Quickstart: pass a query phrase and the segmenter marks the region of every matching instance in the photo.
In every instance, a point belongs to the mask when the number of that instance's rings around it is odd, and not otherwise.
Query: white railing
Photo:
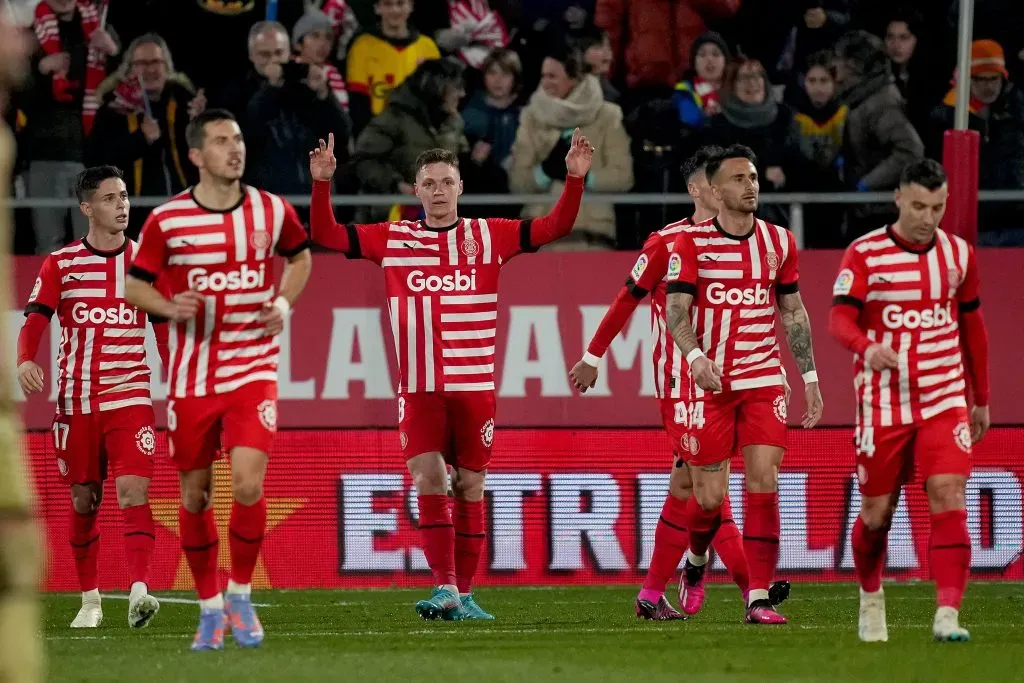
[[[810,204],[890,204],[893,200],[892,192],[866,192],[862,193],[765,193],[760,196],[761,203],[767,205],[788,205],[791,229],[800,247],[804,247],[804,206]],[[584,195],[584,203],[615,204],[642,206],[693,204],[689,195],[676,193],[599,193],[589,192]],[[462,206],[552,204],[555,198],[549,194],[464,194],[459,201]],[[369,206],[418,205],[419,199],[406,195],[357,195],[336,195],[332,197],[333,206],[365,207]],[[9,203],[13,208],[76,208],[77,204],[74,199],[34,198],[11,199]],[[1024,202],[1024,189],[1018,190],[988,190],[979,192],[979,202]],[[154,207],[166,201],[161,197],[131,197],[132,205],[140,207]],[[291,195],[284,197],[295,206],[310,206],[310,195]]]

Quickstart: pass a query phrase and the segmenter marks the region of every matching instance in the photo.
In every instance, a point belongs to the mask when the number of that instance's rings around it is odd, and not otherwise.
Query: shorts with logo
[[[104,482],[110,468],[115,478],[126,476],[152,477],[156,444],[154,411],[151,405],[133,405],[112,410],[86,414],[56,415],[52,425],[52,435],[59,471],[64,484],[71,485]]]
[[[206,469],[235,447],[249,447],[269,454],[277,426],[277,383],[272,381],[259,381],[244,385],[228,393],[197,397],[174,398],[168,401],[167,416],[170,456],[180,471]]]
[[[771,386],[751,389],[706,394],[700,399],[678,401],[673,409],[673,421],[682,423],[683,430],[678,443],[681,456],[690,466],[704,466],[730,459],[740,449],[749,445],[765,445],[785,448],[787,440],[787,410],[783,386]]]
[[[443,453],[447,463],[452,466],[479,472],[488,469],[494,436],[494,421],[496,405],[494,391],[477,392],[426,392],[402,393],[399,398],[399,435],[402,452],[406,460],[421,454],[436,451]]]
[[[966,408],[958,408],[945,411],[931,418],[915,424],[883,427],[877,426],[857,426],[854,439],[859,487],[862,496],[876,496],[889,495],[912,480],[916,468],[922,482],[935,475],[951,474],[969,477],[971,467],[971,431]]]

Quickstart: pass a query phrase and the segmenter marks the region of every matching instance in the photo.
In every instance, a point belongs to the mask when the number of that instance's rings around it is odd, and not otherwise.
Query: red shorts
[[[677,443],[681,454],[690,466],[703,466],[729,459],[740,449],[749,445],[765,445],[785,448],[787,433],[787,409],[783,387],[771,386],[759,388],[708,394],[698,400],[681,400],[674,403],[670,419],[681,428]]]
[[[436,451],[443,453],[447,464],[477,472],[486,470],[489,464],[494,434],[495,396],[493,392],[419,392],[401,394],[399,398],[399,419],[400,441],[403,454],[407,460],[421,454]]]
[[[911,480],[916,468],[924,482],[932,475],[955,474],[966,477],[970,476],[971,431],[966,409],[961,408],[946,411],[917,424],[885,427],[859,426],[856,431],[855,440],[857,471],[860,491],[863,496],[880,496],[894,493]]]
[[[663,427],[668,438],[670,449],[674,462],[684,454],[689,449],[689,440],[685,422],[682,414],[689,402],[681,399],[661,399],[660,406]]]
[[[269,454],[277,425],[277,382],[261,381],[244,385],[229,393],[200,397],[175,398],[168,401],[167,418],[170,456],[181,472],[209,468],[213,462],[236,447],[249,447]]]
[[[113,410],[89,414],[57,415],[51,425],[59,471],[65,484],[71,485],[103,482],[106,478],[109,464],[112,468],[115,479],[122,476],[152,477],[156,444],[154,426],[155,421],[152,407],[147,405],[134,405]]]

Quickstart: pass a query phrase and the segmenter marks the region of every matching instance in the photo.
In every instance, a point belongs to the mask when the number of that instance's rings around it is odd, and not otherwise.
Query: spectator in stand
[[[507,193],[509,188],[507,173],[512,161],[511,153],[519,125],[521,107],[518,102],[521,87],[522,67],[517,54],[505,48],[500,48],[492,51],[482,65],[484,77],[484,88],[473,93],[462,113],[466,135],[471,151],[472,173],[464,171],[467,191],[487,193]],[[482,207],[474,207],[487,215],[503,215],[502,210],[485,212]]]
[[[777,100],[764,68],[759,61],[742,57],[730,64],[726,76],[720,113],[710,117],[708,124],[708,141],[723,147],[739,144],[749,147],[757,155],[761,189],[769,192],[787,190],[799,185],[802,178],[803,165],[799,145],[799,131],[791,109]],[[789,221],[779,205],[765,205],[759,215],[773,223],[784,224]]]
[[[227,109],[235,116],[241,126],[247,126],[246,120],[248,104],[267,81],[267,71],[275,65],[282,65],[290,60],[289,38],[287,30],[283,25],[275,21],[258,21],[251,27],[248,37],[248,53],[251,67],[243,78],[237,79],[218,93],[214,93],[214,103],[217,108]]]
[[[595,23],[609,32],[614,56],[614,71],[620,75],[624,74],[629,99],[636,103],[670,92],[692,65],[692,44],[707,31],[706,21],[731,17],[739,8],[741,0],[679,0],[675,2],[660,0],[596,0]]]
[[[592,168],[586,179],[586,188],[592,192],[627,192],[634,182],[629,138],[623,125],[622,111],[617,105],[605,102],[596,76],[585,74],[579,53],[567,49],[545,58],[542,68],[541,86],[532,96],[522,115],[512,154],[510,185],[513,192],[526,194],[549,192],[554,199],[561,192],[566,173],[564,160],[574,129],[579,128],[596,149]],[[554,249],[613,249],[617,243],[615,212],[611,205],[590,201],[582,205],[572,234],[554,245]],[[551,206],[526,206],[523,216],[535,219],[551,210]]]
[[[403,82],[425,60],[438,59],[440,54],[434,41],[419,32],[408,23],[413,7],[412,0],[377,0],[375,10],[380,19],[379,28],[355,38],[347,58],[347,76],[350,98],[350,110],[354,132],[358,135],[374,115],[380,114],[384,109],[391,91]]]
[[[839,37],[848,30],[850,19],[849,8],[850,0],[803,0],[804,10],[796,22],[792,61],[797,76],[801,75],[809,63],[811,56],[831,48]]]
[[[1003,48],[993,40],[978,40],[972,44],[970,79],[969,128],[980,132],[979,188],[985,190],[1024,190],[1024,94],[1009,80]],[[980,205],[979,244],[990,246],[1024,246],[1024,208],[1019,203],[985,202]],[[954,127],[957,86],[953,87],[933,113],[928,142],[930,156],[941,161],[944,131]]]
[[[844,123],[848,110],[846,106],[839,104],[835,96],[835,81],[830,69],[831,57],[829,53],[823,52],[812,56],[804,70],[801,87],[787,88],[786,94],[795,111],[794,118],[798,127],[798,142],[807,170],[801,189],[814,192],[839,192],[843,190],[838,164],[842,147]],[[843,215],[842,207],[817,204],[805,206],[806,246],[812,248],[842,248],[846,245],[841,230]]]
[[[123,170],[128,191],[133,196],[169,196],[182,191],[197,180],[197,172],[189,160],[185,129],[191,119],[206,109],[206,99],[202,91],[196,92],[187,76],[175,71],[172,56],[162,37],[151,33],[136,38],[126,51],[126,58],[116,72],[104,82],[99,91],[104,98],[90,141],[90,165],[111,164]],[[149,213],[145,208],[131,211],[130,229],[135,235]]]
[[[357,139],[353,163],[364,192],[371,194],[403,194],[412,196],[416,172],[415,161],[423,151],[433,148],[444,148],[461,155],[468,153],[469,149],[458,108],[464,94],[463,65],[455,59],[446,59],[425,61],[392,93],[383,112],[372,119]],[[419,218],[419,206],[392,209],[390,213],[373,208],[366,220],[372,221]]]
[[[337,37],[336,56],[339,63],[343,62],[348,51],[349,45],[359,29],[359,22],[351,5],[345,0],[325,0],[322,10],[330,19],[334,33]]]
[[[497,12],[489,6],[488,0],[447,0],[449,28],[443,28],[434,35],[439,48],[455,55],[470,68],[482,71],[484,63],[492,51],[499,48],[505,48],[508,44],[509,36],[503,20]]]
[[[609,35],[606,31],[599,29],[592,29],[574,42],[574,47],[581,53],[585,72],[593,75],[599,80],[605,101],[615,103],[620,99],[621,94],[610,81],[611,68],[613,57]]]
[[[292,32],[293,47],[296,52],[296,61],[300,63],[315,66],[323,70],[330,90],[337,101],[340,108],[347,111],[349,107],[349,98],[345,82],[339,70],[328,61],[334,47],[335,38],[333,24],[327,15],[317,10],[310,10],[297,21]]]
[[[696,128],[704,124],[706,118],[720,112],[720,92],[724,84],[727,63],[732,58],[729,49],[722,36],[714,32],[707,32],[694,41],[691,59],[692,68],[687,72],[686,79],[676,85],[673,100],[678,109],[680,122],[688,126]]]
[[[334,132],[336,143],[336,153],[341,163],[347,162],[347,151],[349,147],[350,123],[328,81],[327,71],[319,65],[297,61],[280,62],[272,61],[265,69],[266,81],[248,103],[246,115],[246,143],[249,151],[245,179],[259,188],[280,195],[303,194],[312,184],[307,161],[308,150],[316,146],[318,140]]]
[[[881,39],[865,31],[854,31],[843,36],[834,48],[834,63],[838,99],[849,107],[845,124],[843,152],[843,171],[845,187],[859,191],[887,191],[897,188],[902,169],[908,164],[923,157],[923,142],[905,114],[902,99],[893,81],[889,59]],[[848,215],[847,237],[852,239],[895,218],[889,204],[856,206]]]
[[[925,42],[918,37],[925,35],[923,21],[919,13],[909,10],[900,10],[887,24],[885,35],[885,47],[890,59],[896,86],[904,101],[908,119],[919,132],[927,129],[927,123],[931,110],[944,93],[948,83],[942,74],[949,73],[943,68],[934,68],[945,64],[936,64],[935,55],[930,55]]]
[[[101,26],[101,18],[91,2],[71,0],[43,0],[35,8],[34,26],[40,47],[36,68],[37,76],[31,89],[24,99],[23,111],[27,118],[27,126],[20,136],[19,151],[28,162],[26,181],[28,196],[35,198],[73,198],[76,175],[84,168],[85,141],[94,124],[99,101],[97,90],[106,75],[106,59],[119,53],[119,45],[112,35]],[[48,254],[65,244],[66,221],[71,213],[72,239],[83,238],[89,227],[78,209],[57,208],[32,210],[37,254]]]

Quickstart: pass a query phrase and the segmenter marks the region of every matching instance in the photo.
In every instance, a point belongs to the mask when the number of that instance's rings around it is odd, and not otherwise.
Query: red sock
[[[140,582],[148,584],[151,559],[155,543],[155,537],[154,524],[150,505],[146,503],[142,505],[124,508],[122,512],[125,528],[125,545],[130,583]]]
[[[199,599],[211,599],[219,593],[217,574],[218,566],[218,552],[219,540],[213,510],[209,509],[198,513],[192,513],[182,506],[179,510],[179,523],[181,543],[192,573]]]
[[[86,592],[98,588],[98,560],[100,536],[96,512],[89,514],[79,514],[73,508],[69,520],[70,527],[69,536],[73,556],[82,592]]]
[[[967,527],[967,514],[964,509],[931,514],[931,539],[929,551],[929,561],[937,592],[937,605],[941,607],[946,606],[959,609],[966,587],[970,568],[971,542]]]
[[[434,585],[449,585],[456,584],[455,558],[455,537],[447,495],[418,495],[419,523],[422,546],[428,565],[432,570]]]
[[[778,491],[769,493],[748,493],[743,542],[748,560],[750,577],[749,590],[767,590],[772,582],[777,564],[779,551],[780,521]]]
[[[723,503],[721,510],[722,519],[720,528],[714,538],[712,546],[716,553],[721,559],[734,581],[745,596],[749,588],[749,577],[748,564],[741,536],[732,515],[730,499],[726,498]]]
[[[689,548],[694,555],[699,556],[706,553],[721,523],[721,507],[709,511],[702,508],[697,501],[696,496],[691,496],[687,503],[687,510],[688,528],[690,532]]]
[[[485,541],[486,509],[484,500],[476,501],[467,501],[456,498],[454,502],[454,556],[457,584],[460,593],[465,594],[471,592],[472,583],[479,564],[479,560]]]
[[[855,523],[851,542],[855,568],[861,588],[866,592],[877,592],[881,587],[881,581],[884,568],[884,560],[887,547],[888,528],[873,530],[865,524],[862,518],[858,516]]]
[[[253,505],[245,505],[235,500],[233,504],[229,524],[229,539],[231,562],[230,579],[238,584],[249,584],[259,555],[266,527],[266,499],[262,497]]]
[[[683,555],[689,543],[689,533],[687,525],[687,503],[668,494],[655,529],[654,547],[650,564],[643,585],[643,590],[652,590],[663,594],[667,585],[677,570]]]

